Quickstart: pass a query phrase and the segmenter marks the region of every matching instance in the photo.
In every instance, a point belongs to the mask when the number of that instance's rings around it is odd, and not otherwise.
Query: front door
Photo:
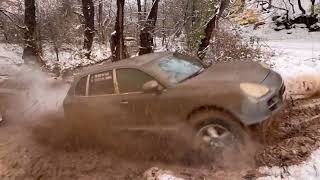
[[[162,95],[153,93],[144,93],[142,88],[145,83],[150,81],[155,80],[153,77],[142,71],[137,69],[129,68],[116,69],[117,82],[118,82],[120,102],[122,110],[128,112],[128,116],[125,120],[129,130],[145,130],[149,128],[153,128],[159,123],[157,114],[161,107],[161,102],[160,100]]]

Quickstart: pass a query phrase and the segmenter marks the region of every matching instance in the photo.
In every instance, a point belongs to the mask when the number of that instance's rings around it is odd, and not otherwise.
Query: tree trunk
[[[85,55],[88,59],[90,58],[94,35],[94,5],[92,0],[82,0],[82,9],[84,17],[85,28],[84,33],[84,44],[83,48],[86,50]]]
[[[147,10],[147,0],[144,0],[144,11],[146,14]]]
[[[151,53],[153,52],[153,36],[155,29],[157,19],[159,0],[154,0],[149,14],[143,28],[141,29],[140,36],[140,46],[139,55],[141,55]]]
[[[292,0],[288,0],[290,5],[291,5],[293,15],[294,13],[295,15],[295,11],[294,4],[290,1]]]
[[[206,51],[210,43],[210,40],[212,36],[214,30],[217,28],[219,19],[221,16],[224,10],[229,6],[230,2],[230,0],[222,0],[219,8],[217,8],[215,13],[209,21],[205,29],[205,35],[200,44],[199,47],[197,54],[200,59],[204,59],[205,55],[206,55]]]
[[[70,0],[63,0],[62,3],[62,8],[64,15],[64,17],[70,17],[72,14],[72,2],[71,4]]]
[[[37,62],[37,55],[36,40],[35,36],[36,20],[36,15],[35,0],[25,0],[25,23],[26,29],[24,35],[24,45],[23,58],[25,63],[33,62]]]
[[[187,0],[187,4],[185,16],[184,20],[185,22],[185,30],[186,34],[189,34],[191,31],[193,27],[194,19],[195,4],[195,0]]]
[[[106,44],[106,38],[105,31],[103,25],[103,1],[101,0],[99,0],[97,19],[98,21],[98,26],[100,33],[100,40],[102,44]]]
[[[312,17],[315,13],[315,0],[311,0],[311,4],[312,3],[310,10],[311,8],[311,15]]]
[[[272,6],[272,0],[270,0],[268,1],[268,5],[267,9],[270,9]]]
[[[124,29],[124,6],[125,0],[117,0],[117,14],[115,26],[115,31],[111,36],[111,43],[112,57],[112,61],[116,61],[127,58],[126,50],[124,42],[124,37],[123,33]]]
[[[299,8],[302,13],[302,14],[306,14],[306,12],[302,6],[301,1],[302,0],[298,0],[298,4]]]
[[[141,23],[143,18],[141,17],[143,17],[142,14],[143,12],[142,11],[141,0],[137,0],[137,4],[138,14],[138,22],[139,20],[138,24],[140,24]]]
[[[194,0],[187,0],[187,1],[184,20],[184,30],[187,37],[187,43],[189,47],[192,43],[193,44],[194,39],[192,38],[193,36],[192,32],[195,24],[195,9],[196,1]]]

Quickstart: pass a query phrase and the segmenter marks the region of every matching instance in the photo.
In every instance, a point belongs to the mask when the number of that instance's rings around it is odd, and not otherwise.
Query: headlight
[[[260,84],[250,83],[241,83],[240,85],[240,89],[246,94],[253,97],[258,98],[259,98],[265,95],[269,92],[270,89],[269,88],[265,86]]]
[[[270,65],[267,64],[263,62],[259,62],[259,64],[263,67],[267,69],[270,69]]]

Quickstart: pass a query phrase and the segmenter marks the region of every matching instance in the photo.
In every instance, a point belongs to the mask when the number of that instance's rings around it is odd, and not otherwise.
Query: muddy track
[[[140,147],[135,149],[127,149],[125,154],[118,149],[110,147],[99,148],[91,146],[87,146],[76,148],[70,142],[61,121],[55,124],[37,123],[41,125],[35,127],[20,121],[15,121],[9,122],[1,127],[0,136],[0,179],[100,179],[143,179],[143,173],[151,167],[155,166],[166,169],[170,169],[186,179],[234,179],[263,176],[254,169],[260,166],[271,166],[275,165],[282,166],[287,166],[293,164],[297,164],[307,159],[312,151],[320,146],[320,119],[318,115],[320,111],[319,105],[320,99],[301,100],[294,100],[294,107],[289,103],[281,114],[275,118],[273,126],[268,132],[268,145],[259,147],[254,158],[247,158],[246,163],[232,166],[211,164],[202,164],[192,160],[197,157],[189,158],[195,154],[189,154],[185,153],[185,156],[181,156],[181,150],[175,151],[175,147],[180,146],[177,142],[169,143],[171,138],[167,137],[158,140],[166,143],[158,146],[154,144],[155,138],[148,137],[150,143],[147,147],[148,142],[144,141],[132,141],[121,148]],[[135,154],[139,154],[136,158],[132,158]],[[93,142],[91,138],[86,142]],[[160,153],[148,153],[151,151]]]
[[[312,151],[319,147],[320,137],[320,115],[320,106],[319,104],[320,100],[318,97],[317,99],[305,100],[296,100],[293,107],[289,105],[274,121],[273,128],[269,129],[268,134],[269,139],[268,146],[258,152],[256,156],[256,160],[259,166],[265,165],[270,166],[286,166],[290,165],[297,164],[307,159]]]

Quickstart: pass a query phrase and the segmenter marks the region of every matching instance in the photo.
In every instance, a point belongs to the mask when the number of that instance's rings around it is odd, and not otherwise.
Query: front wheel
[[[197,148],[208,150],[211,152],[222,152],[226,150],[239,150],[241,144],[243,144],[246,137],[246,133],[244,128],[239,124],[235,118],[227,113],[219,111],[208,111],[204,112],[200,112],[192,117],[190,122],[194,128],[195,132],[195,144]]]
[[[0,124],[3,124],[5,120],[5,112],[4,111],[0,109]]]

